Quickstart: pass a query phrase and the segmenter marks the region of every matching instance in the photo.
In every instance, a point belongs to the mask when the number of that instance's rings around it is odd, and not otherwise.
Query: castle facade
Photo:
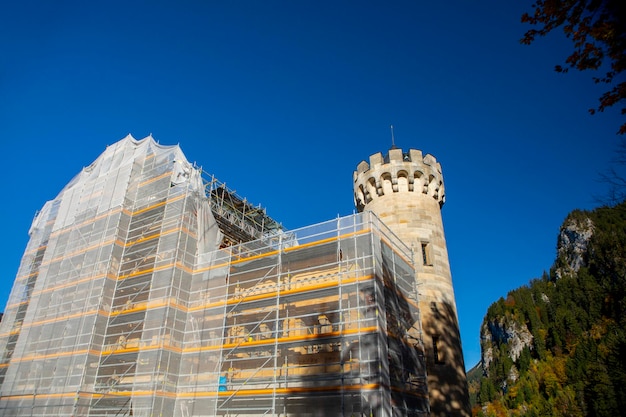
[[[375,204],[394,192],[394,180],[400,196],[417,189],[430,216],[437,215],[444,194],[435,163],[414,162],[433,171],[398,175],[382,158],[360,164],[355,175],[355,199],[361,213],[294,230],[286,230],[267,214],[188,161],[178,146],[161,146],[150,137],[138,141],[129,136],[110,146],[40,210],[29,231],[30,239],[21,262],[0,328],[0,414],[4,416],[269,416],[425,416],[439,409],[437,401],[451,392],[433,388],[433,378],[446,383],[456,383],[446,375],[460,352],[456,314],[442,225],[412,226],[420,231],[405,236],[393,227],[404,222],[402,216],[395,219]],[[415,262],[421,255],[430,257],[428,262]],[[451,326],[453,337],[447,339],[446,326]],[[431,173],[435,179],[424,186]]]

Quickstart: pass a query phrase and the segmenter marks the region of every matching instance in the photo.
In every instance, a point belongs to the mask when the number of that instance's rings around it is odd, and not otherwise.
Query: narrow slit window
[[[423,261],[423,265],[428,266],[432,266],[432,263],[430,251],[431,251],[430,244],[427,242],[423,242],[422,241],[421,246]]]
[[[432,337],[433,355],[434,363],[437,364],[443,364],[444,362],[441,354],[440,347],[440,339],[439,335],[433,335]]]

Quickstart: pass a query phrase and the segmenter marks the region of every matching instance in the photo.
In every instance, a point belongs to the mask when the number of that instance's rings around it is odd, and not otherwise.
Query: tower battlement
[[[378,198],[391,193],[420,193],[430,196],[438,202],[440,207],[445,203],[445,191],[441,166],[434,156],[428,154],[424,156],[420,150],[411,149],[407,152],[403,152],[401,148],[391,148],[386,156],[379,152],[370,156],[369,163],[365,161],[359,163],[353,175],[355,204],[358,210],[362,211],[365,205]]]

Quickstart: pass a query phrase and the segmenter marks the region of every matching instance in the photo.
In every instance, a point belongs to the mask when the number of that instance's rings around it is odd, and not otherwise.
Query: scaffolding
[[[234,245],[259,239],[273,239],[278,237],[285,238],[282,224],[267,215],[265,208],[251,204],[246,198],[238,195],[236,191],[231,189],[213,175],[201,170],[205,190],[212,213],[223,234],[222,247]]]
[[[330,416],[374,415],[379,416],[404,415],[427,415],[428,406],[414,276],[410,251],[393,237],[370,212],[334,220],[294,231],[298,244],[281,247],[252,245],[252,249],[245,243],[216,252],[212,262],[198,268],[191,285],[189,313],[178,386],[178,405],[182,415],[207,416],[219,415]]]
[[[215,180],[203,181],[200,170],[188,163],[178,147],[163,147],[149,138],[139,141],[129,137],[111,146],[44,207],[33,222],[28,243],[0,327],[0,415],[7,416],[239,416],[421,416],[429,413],[417,295],[411,252],[372,213],[362,213],[287,232],[278,223]]]

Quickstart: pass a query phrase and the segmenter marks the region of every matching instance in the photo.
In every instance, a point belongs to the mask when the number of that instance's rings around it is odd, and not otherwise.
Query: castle
[[[278,222],[188,161],[178,146],[160,146],[150,137],[135,141],[130,135],[108,148],[39,211],[29,231],[30,239],[21,262],[0,328],[0,414],[4,416],[295,416],[466,416],[469,410],[454,298],[440,212],[444,196],[441,168],[432,156],[392,149],[386,157],[376,154],[358,166],[354,176],[355,202],[360,213],[295,230],[284,230]]]

